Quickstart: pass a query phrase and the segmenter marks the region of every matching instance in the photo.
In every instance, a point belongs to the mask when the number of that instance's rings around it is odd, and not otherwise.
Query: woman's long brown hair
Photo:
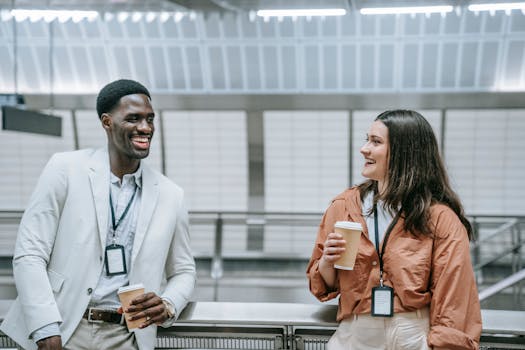
[[[405,229],[415,235],[421,234],[432,236],[432,229],[430,225],[430,206],[437,203],[441,203],[450,207],[456,214],[466,229],[470,240],[474,239],[472,226],[465,216],[463,207],[456,193],[452,190],[444,164],[439,152],[437,141],[431,126],[421,114],[410,110],[394,110],[381,113],[375,120],[380,121],[387,127],[389,143],[388,183],[384,193],[377,194],[377,180],[368,180],[358,186],[363,199],[370,192],[375,193],[374,201],[382,200],[386,209],[393,213],[397,212],[401,208],[405,223]]]

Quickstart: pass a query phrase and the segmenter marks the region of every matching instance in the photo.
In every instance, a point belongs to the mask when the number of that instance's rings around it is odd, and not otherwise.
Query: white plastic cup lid
[[[139,289],[143,289],[144,287],[145,286],[141,283],[137,284],[135,284],[127,286],[120,287],[118,290],[118,294],[130,291]]]
[[[362,226],[360,223],[348,221],[337,221],[334,226],[334,227],[346,229],[355,230],[362,230]]]

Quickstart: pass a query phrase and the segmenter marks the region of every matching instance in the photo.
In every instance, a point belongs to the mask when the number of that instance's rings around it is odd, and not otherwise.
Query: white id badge
[[[371,316],[393,317],[393,300],[394,292],[393,288],[386,286],[377,286],[372,289],[372,305]]]
[[[127,273],[125,259],[124,250],[124,246],[114,244],[106,247],[105,256],[106,274],[109,276],[118,275]]]

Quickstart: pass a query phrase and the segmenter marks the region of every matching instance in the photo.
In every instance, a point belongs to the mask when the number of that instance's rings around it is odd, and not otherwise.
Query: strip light
[[[99,15],[97,11],[57,10],[34,10],[16,9],[11,10],[11,15],[19,22],[28,19],[33,22],[43,19],[47,22],[51,22],[57,18],[60,22],[65,22],[71,19],[75,22],[78,22],[85,19],[92,21],[98,18]]]
[[[333,8],[335,9],[290,9],[268,10],[257,10],[257,16],[264,17],[295,17],[306,16],[310,17],[317,16],[342,16],[346,14],[346,9]]]
[[[522,11],[525,10],[525,2],[517,2],[515,3],[498,3],[476,4],[472,4],[468,6],[468,10],[475,12],[484,11],[494,11],[501,10],[508,11],[517,9]]]
[[[426,14],[437,13],[447,13],[453,11],[453,6],[420,6],[416,7],[396,7],[374,8],[363,8],[359,10],[362,15],[370,15],[393,14],[415,14],[422,13]]]
[[[172,17],[176,23],[180,22],[189,13],[181,12],[168,12],[164,11],[160,12],[129,12],[124,11],[116,13],[116,18],[118,22],[125,22],[129,19],[135,23],[140,21],[144,19],[148,23],[158,20],[162,23],[164,23]],[[105,20],[113,20],[114,15],[110,13],[105,13]],[[189,17],[195,20],[195,17],[192,17],[190,12]]]
[[[129,12],[125,11],[117,12],[106,12],[102,15],[95,11],[59,10],[12,9],[14,10],[0,10],[0,20],[4,21],[8,21],[14,18],[18,23],[27,20],[34,22],[44,20],[50,22],[57,20],[62,23],[72,20],[75,24],[83,20],[93,21],[100,17],[107,21],[111,21],[115,18],[120,22],[124,22],[129,19],[134,23],[139,22],[144,19],[148,24],[158,19],[162,24],[171,18],[178,23],[189,14],[184,12],[169,12],[165,11],[157,12]],[[195,19],[196,13],[189,13],[190,18]]]

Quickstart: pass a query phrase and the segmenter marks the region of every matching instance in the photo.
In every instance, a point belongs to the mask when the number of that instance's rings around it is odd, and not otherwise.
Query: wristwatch
[[[173,305],[170,301],[166,299],[162,299],[162,301],[166,309],[167,315],[168,315],[168,319],[172,319],[175,315],[175,310]]]

